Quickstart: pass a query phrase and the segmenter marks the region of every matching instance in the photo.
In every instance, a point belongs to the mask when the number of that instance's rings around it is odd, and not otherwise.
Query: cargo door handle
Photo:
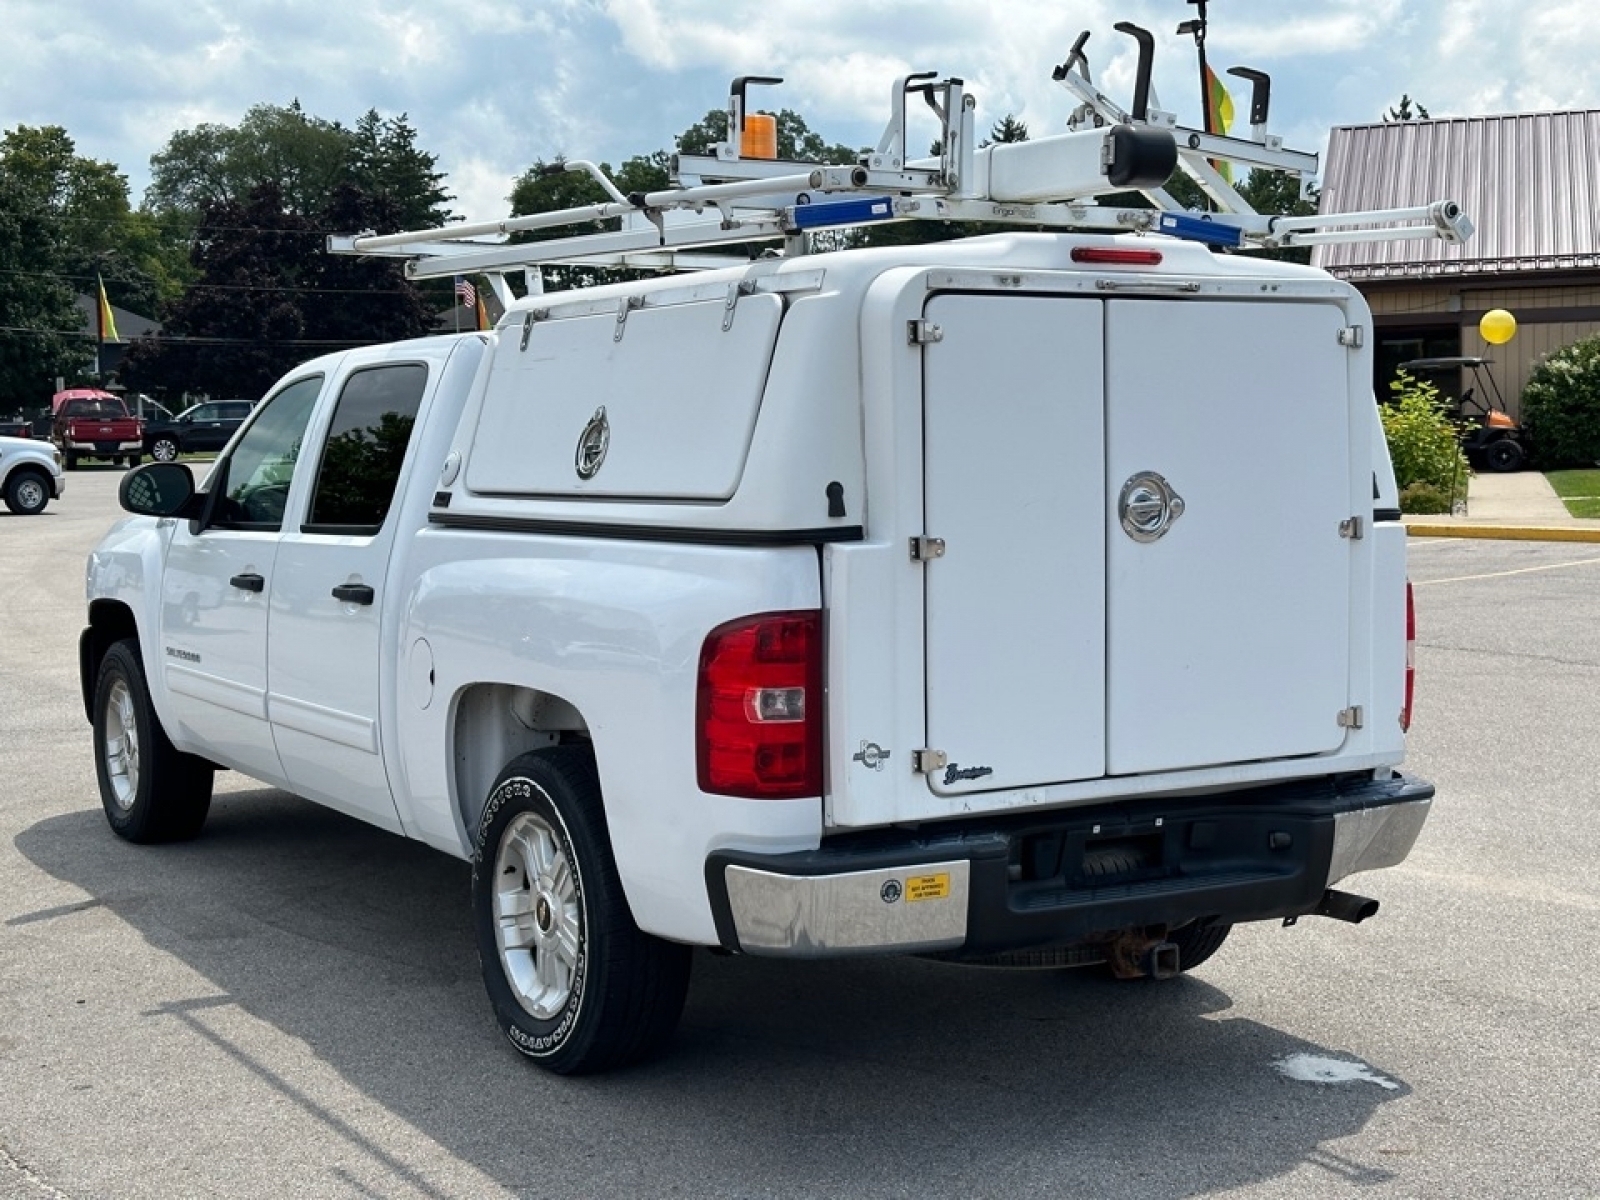
[[[369,605],[373,603],[375,596],[373,588],[367,585],[357,584],[343,584],[333,588],[331,593],[334,598],[343,602],[364,605]]]
[[[264,589],[265,580],[263,576],[255,573],[246,573],[233,576],[230,581],[231,586],[254,593],[261,593]]]

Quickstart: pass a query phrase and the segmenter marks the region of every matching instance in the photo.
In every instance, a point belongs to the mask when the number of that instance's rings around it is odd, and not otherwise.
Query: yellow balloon
[[[1513,315],[1504,309],[1494,309],[1484,313],[1479,322],[1479,331],[1483,339],[1491,345],[1501,345],[1510,341],[1516,333],[1517,323]]]

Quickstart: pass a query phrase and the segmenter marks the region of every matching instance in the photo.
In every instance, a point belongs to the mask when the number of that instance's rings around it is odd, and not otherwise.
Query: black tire
[[[43,472],[33,469],[22,468],[15,471],[6,482],[4,500],[9,511],[17,515],[33,515],[43,511],[51,496],[51,486],[48,478]]]
[[[113,831],[128,841],[142,844],[189,839],[198,834],[208,814],[215,772],[210,762],[177,750],[168,739],[151,702],[136,640],[126,639],[113,644],[101,661],[95,692],[93,729],[96,769],[103,807]]]
[[[180,448],[175,439],[163,436],[153,439],[148,447],[152,460],[160,462],[168,462],[175,461],[180,453]]]
[[[63,456],[64,469],[70,471],[75,471],[78,466],[78,457],[76,453],[67,450]]]
[[[1517,471],[1523,466],[1526,457],[1524,449],[1520,443],[1510,438],[1503,438],[1489,444],[1483,451],[1483,458],[1486,467],[1493,472],[1506,473]]]
[[[142,461],[142,454],[137,453],[126,456],[127,465],[130,469],[138,467]]]
[[[661,1049],[676,1027],[687,991],[692,949],[642,933],[633,921],[609,845],[592,753],[587,747],[569,746],[526,754],[510,762],[491,789],[477,830],[472,879],[474,924],[486,988],[502,1031],[519,1051],[546,1069],[562,1074],[594,1073],[636,1062]]]
[[[1168,933],[1167,940],[1179,948],[1179,970],[1185,973],[1205,962],[1214,955],[1226,939],[1232,928],[1232,924],[1196,922]]]

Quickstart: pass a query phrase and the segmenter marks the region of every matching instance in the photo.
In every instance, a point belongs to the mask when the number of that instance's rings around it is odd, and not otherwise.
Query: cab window
[[[257,419],[249,426],[228,457],[220,462],[211,479],[222,479],[225,493],[219,502],[211,524],[225,528],[272,531],[281,529],[288,493],[300,456],[306,427],[324,381],[320,375],[295,381],[264,401]]]
[[[305,532],[371,536],[380,530],[392,504],[402,465],[427,380],[427,368],[420,364],[393,364],[356,371],[346,381],[339,396],[319,468]]]

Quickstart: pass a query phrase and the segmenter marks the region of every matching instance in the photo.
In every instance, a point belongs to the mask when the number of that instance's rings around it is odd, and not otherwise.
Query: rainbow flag
[[[1234,109],[1231,97],[1219,77],[1207,64],[1205,68],[1205,78],[1207,101],[1206,132],[1227,136],[1234,118]],[[1212,164],[1224,178],[1231,183],[1231,164],[1212,159]]]

